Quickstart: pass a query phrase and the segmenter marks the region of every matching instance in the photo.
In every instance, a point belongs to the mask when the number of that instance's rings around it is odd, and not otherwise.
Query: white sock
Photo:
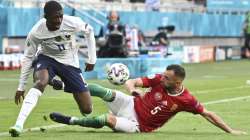
[[[21,127],[22,129],[23,127],[23,126],[27,118],[33,109],[36,105],[38,101],[39,96],[43,95],[42,94],[41,91],[35,88],[31,88],[25,97],[25,100],[24,98],[23,103],[15,125],[17,125]]]
[[[70,125],[74,125],[74,121],[79,120],[79,118],[72,116],[69,122]]]

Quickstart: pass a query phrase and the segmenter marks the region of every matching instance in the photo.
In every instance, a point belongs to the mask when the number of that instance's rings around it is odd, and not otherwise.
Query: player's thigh
[[[88,91],[88,87],[87,84],[84,79],[82,75],[81,69],[70,66],[61,65],[60,68],[61,68],[59,73],[58,71],[58,75],[64,83],[65,85],[64,90],[65,92],[74,93],[79,93],[86,92]]]
[[[51,81],[54,77],[55,79],[56,74],[54,72],[52,68],[46,68],[48,72],[48,81]],[[41,70],[35,70],[33,73],[33,82],[37,81],[39,77],[37,73],[36,72]]]
[[[73,93],[74,98],[78,105],[81,112],[81,113],[86,114],[88,114],[92,112],[92,103],[91,96],[89,92],[90,91],[84,91],[86,92],[77,93]]]
[[[117,116],[122,116],[120,115],[124,116],[121,114],[125,114],[129,115],[131,111],[132,108],[133,110],[133,97],[125,94],[119,91],[115,91],[116,94],[115,97],[114,101],[110,102],[106,102],[108,107],[113,114]],[[123,117],[127,117],[129,116],[125,116]]]
[[[47,69],[40,69],[42,70],[35,71],[34,76],[34,80],[35,84],[34,87],[35,87],[42,90],[45,88],[48,83],[49,79],[49,74]]]
[[[55,70],[53,69],[54,63],[52,63],[50,59],[44,59],[47,58],[45,56],[41,57],[38,57],[36,61],[32,64],[32,66],[34,69],[33,77],[34,81],[35,82],[39,81],[39,82],[48,84],[49,79],[55,77]],[[44,57],[45,57],[46,58],[42,58]]]

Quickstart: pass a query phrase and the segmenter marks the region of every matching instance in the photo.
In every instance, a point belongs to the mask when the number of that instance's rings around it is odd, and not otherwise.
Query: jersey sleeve
[[[22,63],[21,61],[22,65],[21,72],[19,82],[18,89],[19,91],[23,91],[25,90],[25,86],[26,86],[29,75],[32,70],[32,62],[36,54],[39,43],[38,39],[37,39],[33,36],[30,34],[29,34],[26,40],[25,44],[24,57],[22,59]]]
[[[85,32],[86,30],[85,26],[89,25],[88,24],[84,22],[81,18],[77,17],[72,17],[71,20],[72,18],[75,28],[75,32]]]
[[[188,112],[190,112],[194,114],[201,114],[203,112],[204,108],[204,107],[194,96],[190,95],[190,98],[189,98],[187,103],[185,107],[185,110]]]
[[[143,87],[145,87],[145,88],[154,86],[160,83],[161,75],[159,74],[154,74],[156,75],[151,75],[146,77],[142,77],[141,79],[143,83]]]
[[[75,21],[76,32],[81,32],[85,35],[84,36],[86,39],[88,50],[88,56],[87,63],[91,64],[95,64],[96,62],[96,44],[94,34],[94,30],[92,26],[84,22],[78,17],[77,18],[76,16]]]

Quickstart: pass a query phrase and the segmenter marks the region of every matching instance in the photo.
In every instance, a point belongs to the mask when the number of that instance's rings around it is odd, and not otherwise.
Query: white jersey
[[[45,55],[54,59],[57,61],[66,65],[70,65],[74,67],[79,68],[78,50],[79,49],[76,45],[75,36],[77,32],[82,32],[87,40],[88,54],[88,58],[87,63],[92,64],[96,64],[96,47],[93,28],[88,24],[84,22],[78,17],[68,16],[64,15],[63,18],[62,23],[59,30],[53,31],[49,31],[46,25],[46,19],[42,19],[36,23],[28,35],[25,48],[24,57],[22,63],[21,75],[20,77],[18,90],[24,90],[29,75],[32,70],[32,62],[34,59],[40,47],[39,54]]]

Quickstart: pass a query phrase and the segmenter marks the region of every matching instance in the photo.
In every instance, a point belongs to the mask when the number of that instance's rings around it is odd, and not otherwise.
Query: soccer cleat
[[[49,115],[51,120],[52,120],[59,123],[71,125],[70,124],[71,117],[67,116],[64,115],[59,113],[53,112],[54,113],[50,113],[50,115]]]
[[[10,136],[11,135],[13,137],[17,137],[21,134],[22,130],[22,127],[17,125],[14,126],[9,129]]]

